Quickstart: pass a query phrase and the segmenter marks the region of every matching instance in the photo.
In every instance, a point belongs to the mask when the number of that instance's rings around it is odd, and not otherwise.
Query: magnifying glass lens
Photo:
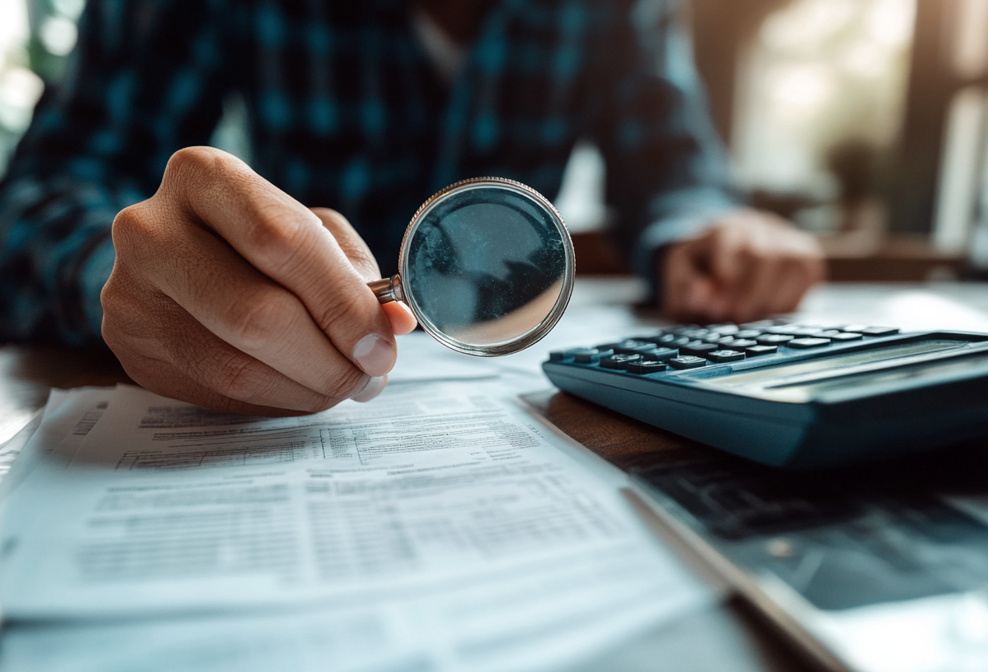
[[[454,184],[429,199],[414,216],[406,232],[399,260],[400,275],[387,281],[395,294],[409,305],[422,327],[440,341],[457,351],[484,356],[508,354],[529,346],[544,336],[561,317],[573,288],[574,260],[571,240],[560,215],[547,199],[525,185],[499,178],[479,178]]]

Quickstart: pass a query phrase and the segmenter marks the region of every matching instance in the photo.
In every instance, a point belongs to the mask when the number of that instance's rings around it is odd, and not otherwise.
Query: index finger
[[[334,210],[318,207],[312,209],[340,245],[343,252],[367,281],[377,280],[381,275],[378,265],[367,245],[343,216]],[[388,318],[392,332],[396,335],[403,335],[412,332],[418,323],[405,302],[393,301],[381,305]]]
[[[161,189],[172,191],[190,215],[213,230],[254,267],[299,298],[317,324],[338,350],[370,376],[382,376],[393,367],[396,357],[396,348],[388,319],[379,302],[338,242],[312,211],[252,171],[246,164],[232,156],[210,148],[190,148],[176,153],[169,162]]]

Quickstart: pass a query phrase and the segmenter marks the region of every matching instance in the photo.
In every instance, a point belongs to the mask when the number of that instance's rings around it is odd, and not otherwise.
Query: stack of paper
[[[460,376],[425,382],[419,374],[400,375],[381,397],[365,405],[347,402],[322,414],[298,418],[264,419],[220,414],[129,387],[53,393],[40,427],[4,479],[0,536],[0,602],[5,620],[0,666],[5,672],[44,670],[550,670],[564,667],[711,601],[711,592],[683,570],[645,528],[621,493],[623,475],[587,455],[517,402],[518,382],[507,372],[481,366]]]

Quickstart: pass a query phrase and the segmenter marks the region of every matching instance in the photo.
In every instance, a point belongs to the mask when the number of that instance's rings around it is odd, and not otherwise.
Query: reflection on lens
[[[557,319],[571,292],[572,260],[571,243],[557,212],[535,192],[514,183],[483,180],[457,188],[424,207],[410,229],[403,251],[402,274],[406,297],[428,332],[447,337],[447,345],[490,350],[474,354],[504,354],[498,348],[524,339],[530,333],[533,337],[512,350],[522,348],[539,339]]]
[[[517,309],[498,318],[471,324],[457,325],[453,332],[445,331],[452,337],[462,342],[485,346],[500,345],[516,341],[519,337],[534,332],[551,312],[559,299],[563,284],[561,278],[542,293]]]

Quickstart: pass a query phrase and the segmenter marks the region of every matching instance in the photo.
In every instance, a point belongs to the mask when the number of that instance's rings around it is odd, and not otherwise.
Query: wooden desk
[[[119,382],[130,382],[118,362],[108,351],[100,349],[76,349],[64,347],[22,346],[0,346],[0,445],[9,440],[44,406],[50,389],[54,387],[67,389],[84,386],[111,386]]]
[[[724,603],[649,632],[638,634],[617,649],[577,667],[577,671],[674,669],[680,672],[715,670],[719,672],[795,672],[815,669],[736,597]],[[48,347],[4,346],[0,348],[0,445],[14,434],[43,406],[50,387],[72,388],[87,385],[111,385],[128,379],[114,358],[106,352]],[[916,298],[911,305],[935,313],[917,316],[932,321],[945,320],[944,327],[976,329],[980,318],[988,326],[988,285],[891,286],[827,287],[808,298],[808,304],[814,313],[825,314],[856,309],[876,320],[909,326],[910,307],[897,300],[911,292]],[[525,399],[567,434],[622,469],[648,465],[656,451],[672,448],[706,448],[549,388]],[[583,287],[582,303],[593,304],[595,291],[612,302],[616,295],[632,301],[636,294],[634,288],[604,284]],[[689,553],[682,549],[687,562],[697,562]]]

